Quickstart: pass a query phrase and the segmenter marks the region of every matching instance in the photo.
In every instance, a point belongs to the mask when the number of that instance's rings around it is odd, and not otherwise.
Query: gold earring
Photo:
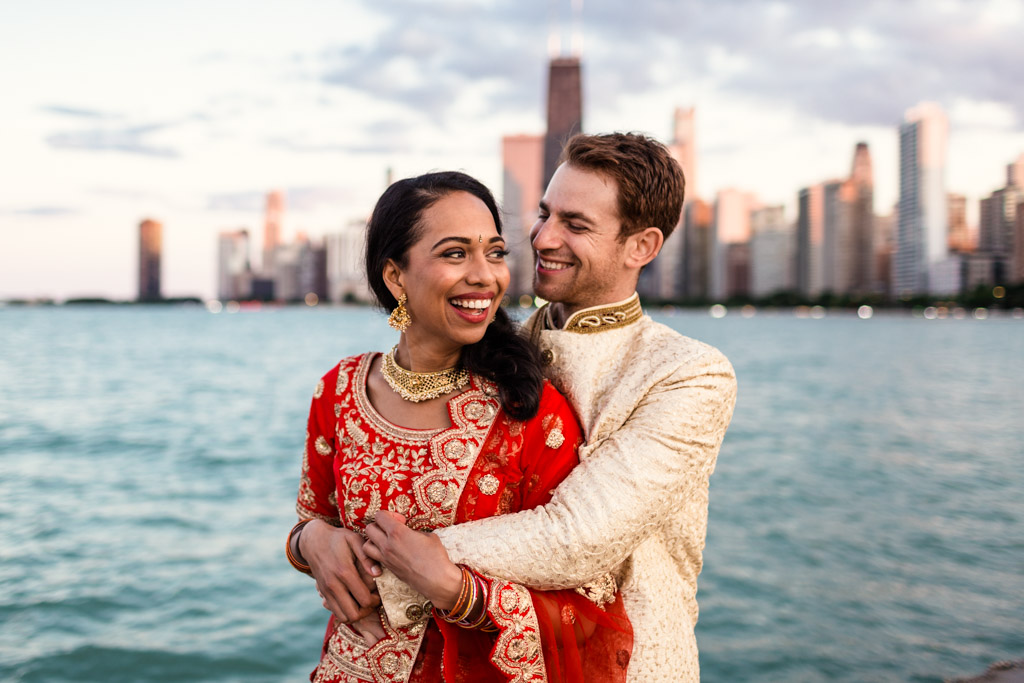
[[[407,299],[407,295],[403,292],[398,299],[397,306],[391,313],[388,319],[389,326],[400,332],[406,331],[410,325],[412,320],[405,306]]]

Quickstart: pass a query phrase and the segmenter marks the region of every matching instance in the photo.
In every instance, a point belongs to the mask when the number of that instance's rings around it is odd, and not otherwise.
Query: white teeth
[[[541,267],[547,270],[560,270],[567,269],[571,265],[562,263],[546,261],[542,259],[539,259],[539,263]]]
[[[466,308],[475,309],[484,309],[489,308],[493,300],[494,299],[452,299],[451,302],[454,305]]]

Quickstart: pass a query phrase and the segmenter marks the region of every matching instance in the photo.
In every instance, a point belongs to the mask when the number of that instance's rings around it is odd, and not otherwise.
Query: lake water
[[[292,522],[308,400],[319,376],[344,356],[395,343],[382,315],[360,308],[285,309],[213,315],[201,308],[0,308],[0,681],[302,681],[316,663],[326,617],[310,581],[290,568],[283,556],[283,540]],[[656,316],[675,329],[720,347],[736,365],[740,388],[736,412],[712,479],[710,528],[699,594],[699,642],[704,681],[932,681],[979,672],[996,660],[1024,657],[1024,320],[926,320],[902,316],[795,318],[790,315],[712,318],[700,312]]]

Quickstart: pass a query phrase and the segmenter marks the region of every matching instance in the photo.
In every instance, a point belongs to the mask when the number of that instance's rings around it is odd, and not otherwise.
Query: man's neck
[[[625,296],[608,301],[597,301],[584,304],[569,304],[562,302],[552,302],[549,307],[551,323],[555,329],[562,329],[570,318],[580,311],[587,309],[604,306],[610,306],[627,300],[632,297],[635,292]]]

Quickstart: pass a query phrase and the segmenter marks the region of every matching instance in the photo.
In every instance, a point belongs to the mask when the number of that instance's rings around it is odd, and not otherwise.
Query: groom
[[[540,508],[435,530],[453,562],[466,564],[485,574],[544,589],[583,587],[596,600],[617,585],[634,630],[634,647],[627,671],[629,681],[699,681],[699,666],[694,630],[698,614],[696,591],[707,527],[708,481],[733,410],[737,388],[731,364],[717,349],[683,336],[643,314],[635,289],[641,270],[655,258],[679,220],[684,193],[684,174],[662,144],[636,134],[578,135],[570,140],[541,203],[539,217],[531,231],[537,295],[551,302],[528,319],[525,327],[540,347],[548,378],[569,398],[581,421],[587,441],[579,450],[581,462],[555,490],[551,502]],[[385,565],[393,565],[402,534],[410,533],[400,518],[385,511],[378,514],[368,554]],[[377,583],[391,622],[400,621],[407,607],[418,603],[392,588],[393,582]]]

